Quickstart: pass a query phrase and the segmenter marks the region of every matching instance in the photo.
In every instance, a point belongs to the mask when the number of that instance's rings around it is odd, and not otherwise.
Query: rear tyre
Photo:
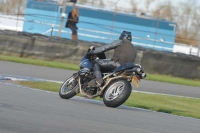
[[[71,98],[77,94],[76,91],[76,90],[78,86],[78,82],[74,79],[73,75],[72,77],[68,78],[62,85],[60,88],[59,92],[59,96],[64,99],[68,99]]]
[[[124,103],[129,97],[131,93],[132,89],[131,84],[126,80],[119,80],[115,81],[110,85],[108,87],[105,91],[103,97],[103,101],[106,106],[111,107],[117,107]]]

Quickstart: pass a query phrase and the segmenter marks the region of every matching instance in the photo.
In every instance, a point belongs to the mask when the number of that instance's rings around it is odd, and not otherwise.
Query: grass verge
[[[74,70],[79,70],[79,66],[76,64],[66,63],[68,62],[50,61],[43,60],[28,58],[24,58],[9,56],[0,55],[0,60],[14,62],[26,64],[30,64],[34,65],[43,66],[57,68],[65,69]]]
[[[173,114],[181,116],[193,117],[194,118],[200,119],[200,99],[192,98],[188,98],[172,96],[166,96],[155,94],[149,94],[137,92],[133,92],[129,98],[129,99],[123,104],[128,106],[142,108],[159,112],[163,112],[171,114]],[[21,85],[39,89],[51,91],[56,92],[58,92],[61,85],[62,84],[50,82],[40,82],[22,81],[15,82]],[[97,98],[95,99],[97,100],[101,100],[103,99]]]
[[[66,69],[73,70],[79,70],[79,66],[77,64],[73,64],[65,62],[57,61],[48,61],[36,59],[26,58],[22,58],[18,57],[8,56],[0,55],[0,60],[15,62],[27,64],[31,64],[36,65],[50,67]],[[190,79],[187,79],[175,77],[165,75],[147,74],[147,78],[145,79],[155,81],[166,82],[176,84],[186,85],[191,86],[195,86],[200,87],[200,80],[198,79],[194,80]]]
[[[199,79],[193,80],[195,79],[186,79],[178,77],[176,77],[165,75],[151,74],[147,74],[146,80],[156,81],[163,82],[171,83],[176,84],[184,85],[193,86],[200,87],[200,81]]]

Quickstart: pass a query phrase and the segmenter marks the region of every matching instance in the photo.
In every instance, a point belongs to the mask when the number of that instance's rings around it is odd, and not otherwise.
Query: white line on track
[[[24,81],[22,80],[27,81],[43,81],[50,82],[61,83],[61,84],[65,81],[61,81],[51,80],[43,79],[35,78],[27,77],[12,75],[0,75],[0,81],[1,79],[1,78],[8,79],[15,81]],[[144,91],[140,91],[132,90],[132,92],[137,92],[149,94],[154,94],[158,95],[171,96],[180,97],[187,98],[200,99],[200,98],[192,97],[183,96],[177,95],[166,94],[160,93],[148,92]],[[50,91],[45,91],[48,92],[50,93]],[[38,90],[37,88],[36,90]]]
[[[53,94],[58,95],[58,92],[53,92],[44,90],[36,89],[38,88],[33,88],[29,87],[16,84],[8,82],[1,82],[0,80],[0,83],[8,85],[15,86],[20,88],[24,88],[29,89],[35,91],[40,91],[49,93]],[[147,111],[159,113],[169,115],[173,115],[175,114],[171,114],[163,112],[159,112],[145,109],[141,108],[127,106],[125,105],[120,105],[123,107],[135,109],[143,111]],[[88,99],[83,97],[77,96],[73,97],[72,99],[74,98],[82,100],[91,101],[95,103],[102,103],[104,102],[92,99]],[[59,83],[63,83],[61,81],[49,80],[42,79],[39,79],[37,80],[44,81]],[[154,93],[141,91],[142,92],[140,93],[155,94],[163,95],[167,95],[169,94]],[[189,119],[195,119],[199,120],[196,118],[195,118],[184,116],[179,116],[177,117],[181,117]],[[133,92],[140,92],[140,91],[134,91],[133,89]],[[170,96],[176,96],[178,95],[169,95]],[[194,98],[192,97],[185,97],[187,98]],[[180,97],[184,97],[185,96],[178,96]],[[196,98],[194,99],[198,99],[200,98]],[[0,76],[1,78],[1,74]],[[175,116],[177,116],[176,114]]]

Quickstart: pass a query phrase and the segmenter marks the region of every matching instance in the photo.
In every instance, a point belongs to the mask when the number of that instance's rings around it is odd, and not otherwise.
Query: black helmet
[[[132,37],[131,32],[125,31],[123,31],[120,36],[119,39],[122,40],[125,38],[129,40],[130,41],[132,41]]]

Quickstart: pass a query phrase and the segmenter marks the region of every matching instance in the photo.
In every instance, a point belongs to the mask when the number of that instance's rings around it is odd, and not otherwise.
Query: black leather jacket
[[[65,27],[68,28],[70,24],[72,26],[73,26],[77,28],[76,24],[78,23],[79,19],[80,18],[72,17],[72,13],[71,11],[68,15],[68,17]]]
[[[92,52],[95,54],[97,54],[102,53],[108,51],[112,49],[114,49],[114,54],[112,58],[113,61],[118,62],[121,64],[126,63],[134,63],[135,59],[137,55],[137,51],[133,44],[128,40],[126,39],[122,40],[117,40],[113,42],[109,45],[107,45],[97,48]]]

